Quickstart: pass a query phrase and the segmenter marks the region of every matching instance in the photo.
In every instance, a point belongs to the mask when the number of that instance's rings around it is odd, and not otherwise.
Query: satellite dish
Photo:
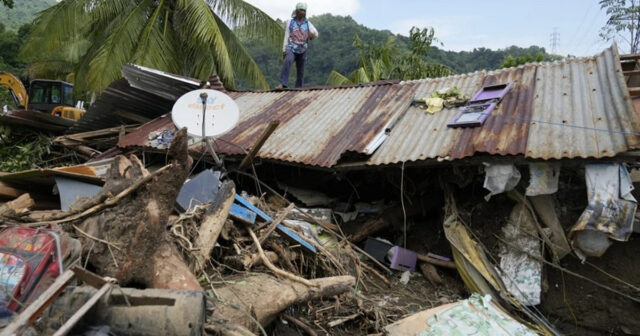
[[[175,103],[172,109],[172,119],[175,125],[179,128],[186,127],[189,135],[200,137],[215,137],[223,134],[235,127],[239,119],[239,110],[237,105],[233,99],[227,95],[219,91],[208,89],[198,89],[187,93],[180,97]],[[203,93],[206,93],[206,112],[204,120],[204,133],[203,130]]]

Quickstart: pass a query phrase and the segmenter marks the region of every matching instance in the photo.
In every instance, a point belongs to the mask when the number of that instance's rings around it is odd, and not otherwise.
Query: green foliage
[[[242,27],[247,35],[254,37],[259,35],[266,43],[277,44],[283,36],[282,27],[259,9],[241,0],[112,0],[106,1],[84,0],[64,0],[40,13],[35,21],[21,54],[34,64],[29,70],[32,75],[39,76],[47,71],[54,64],[73,70],[74,83],[78,91],[101,91],[113,81],[121,77],[121,66],[130,62],[169,72],[206,80],[209,75],[217,74],[227,88],[235,88],[237,78],[241,78],[254,87],[267,88],[267,83],[260,69],[228,26]]]
[[[319,38],[310,42],[305,69],[305,86],[325,85],[329,77],[336,77],[336,74],[349,74],[360,67],[361,60],[353,43],[355,35],[370,44],[384,45],[390,37],[394,37],[394,44],[399,53],[409,53],[410,37],[392,34],[389,30],[377,30],[368,28],[358,23],[349,16],[335,16],[327,14],[309,18],[319,32]],[[488,70],[497,69],[509,54],[518,57],[528,54],[535,55],[541,52],[547,57],[549,56],[542,47],[533,46],[526,48],[512,46],[505,49],[495,50],[484,48],[477,48],[470,51],[455,52],[443,50],[437,46],[431,45],[425,62],[436,64],[442,64],[456,73],[465,73],[480,70]],[[239,33],[243,43],[262,70],[271,86],[276,86],[282,65],[281,44],[277,46],[268,46],[258,37],[248,38]]]
[[[606,41],[619,41],[629,48],[628,53],[637,53],[640,41],[640,1],[636,0],[600,0],[599,3],[602,9],[604,9],[608,17],[605,26],[601,28],[600,37]]]
[[[503,62],[499,67],[500,69],[514,67],[525,64],[535,62],[551,61],[556,60],[562,57],[555,55],[546,55],[540,51],[535,57],[530,54],[526,54],[522,56],[515,57],[511,55],[509,55],[505,58]]]
[[[5,125],[0,125],[0,155],[3,159],[0,162],[0,171],[7,172],[19,171],[29,169],[40,168],[40,166],[47,156],[51,154],[50,148],[52,140],[44,135],[27,131],[20,131],[16,128],[12,128]]]
[[[24,24],[32,22],[37,13],[57,3],[56,0],[17,0],[19,1],[11,0],[2,0],[2,6],[0,6],[0,20],[8,30],[17,31],[19,27]],[[13,2],[12,6],[8,5]]]
[[[396,64],[392,70],[390,78],[408,80],[412,79],[429,78],[447,76],[455,73],[445,65],[435,63],[431,63],[426,60],[430,51],[432,43],[436,41],[435,34],[433,28],[418,29],[417,27],[412,27],[410,31],[410,52],[404,55],[398,59]]]
[[[358,51],[360,66],[347,77],[332,70],[327,82],[332,85],[363,83],[387,79],[413,79],[445,76],[454,73],[444,65],[429,63],[425,61],[432,43],[436,41],[434,29],[420,29],[413,27],[410,31],[410,43],[408,51],[401,52],[396,46],[394,37],[390,36],[384,44],[372,42],[364,44],[357,34],[354,39],[354,46]]]

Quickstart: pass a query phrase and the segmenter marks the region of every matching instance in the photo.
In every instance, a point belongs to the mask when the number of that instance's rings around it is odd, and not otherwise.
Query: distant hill
[[[354,34],[358,34],[361,39],[366,42],[374,41],[383,42],[393,34],[389,31],[372,29],[358,23],[349,16],[335,16],[327,14],[309,18],[319,32],[319,38],[310,43],[305,73],[305,86],[324,85],[331,70],[336,70],[341,73],[347,74],[356,69],[358,64],[357,53],[353,45]],[[513,46],[505,49],[493,50],[485,48],[477,48],[473,50],[460,52],[446,51],[432,46],[428,60],[446,65],[458,73],[465,73],[485,69],[497,69],[508,55],[516,57],[530,54],[534,56],[541,52],[547,57],[544,47],[534,46],[524,48]],[[272,87],[276,85],[282,62],[280,45],[276,48],[266,46],[259,38],[249,39],[241,37],[244,44],[267,78]],[[406,36],[396,35],[397,45],[406,48],[408,41]],[[436,37],[439,35],[436,29]]]
[[[0,22],[9,30],[17,31],[21,25],[32,22],[37,13],[57,3],[56,0],[15,0],[13,9],[10,9],[4,6],[0,5]]]

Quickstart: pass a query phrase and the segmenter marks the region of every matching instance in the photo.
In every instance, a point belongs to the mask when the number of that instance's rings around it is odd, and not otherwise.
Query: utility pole
[[[550,36],[550,46],[551,52],[552,54],[556,54],[557,52],[560,40],[560,35],[558,31],[558,27],[554,27],[553,33]]]

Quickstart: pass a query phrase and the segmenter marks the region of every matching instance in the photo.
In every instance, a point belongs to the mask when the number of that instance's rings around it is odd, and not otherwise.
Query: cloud
[[[354,15],[360,8],[360,0],[317,0],[313,1],[306,1],[308,8],[308,15],[310,16],[328,13],[335,15]],[[299,0],[244,0],[247,2],[259,8],[274,18],[288,19]]]

